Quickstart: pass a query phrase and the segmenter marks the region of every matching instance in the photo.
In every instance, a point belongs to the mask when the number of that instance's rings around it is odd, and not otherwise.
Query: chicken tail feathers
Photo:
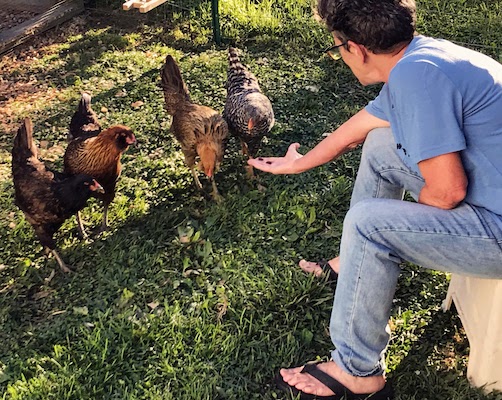
[[[245,69],[243,65],[240,61],[240,60],[237,49],[232,47],[229,47],[228,51],[228,55],[229,69],[235,72],[244,71]]]
[[[83,92],[77,110],[72,117],[69,130],[68,139],[69,141],[82,136],[94,136],[100,133],[101,129],[97,116],[91,106],[91,94]]]
[[[171,114],[175,113],[177,109],[185,103],[190,101],[189,91],[183,79],[179,68],[175,61],[171,55],[167,55],[164,66],[161,71],[161,85],[163,90],[167,112]]]
[[[226,86],[227,92],[231,94],[240,92],[244,90],[249,91],[261,92],[257,79],[253,73],[241,62],[236,48],[229,47],[228,52],[228,65]]]
[[[83,115],[92,113],[91,102],[91,96],[87,93],[83,92],[85,93],[82,93],[81,99],[79,103],[78,110]]]
[[[18,130],[17,134],[15,138],[12,152],[13,158],[26,160],[31,157],[38,158],[38,151],[36,146],[33,140],[33,127],[31,119],[25,118],[22,124]]]

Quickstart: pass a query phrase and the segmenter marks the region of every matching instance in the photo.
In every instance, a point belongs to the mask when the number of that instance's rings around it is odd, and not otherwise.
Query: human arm
[[[418,165],[421,174],[425,181],[425,184],[419,194],[418,201],[420,203],[444,209],[453,209],[466,197],[468,181],[461,159],[459,152],[452,152],[421,161]]]
[[[355,148],[364,141],[369,132],[373,129],[380,127],[388,127],[389,123],[372,115],[363,109],[353,116],[323,140],[305,155],[302,155],[296,151],[301,145],[297,143],[291,144],[285,156],[281,157],[267,157],[252,159],[248,160],[248,164],[263,171],[275,174],[295,174],[303,172],[326,163]]]

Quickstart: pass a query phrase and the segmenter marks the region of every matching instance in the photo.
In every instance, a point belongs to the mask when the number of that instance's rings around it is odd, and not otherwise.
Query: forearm
[[[363,143],[370,131],[375,128],[389,126],[387,122],[372,116],[363,109],[348,120],[306,154],[302,157],[295,160],[293,168],[295,173],[300,173],[321,165],[326,163],[357,147],[359,144]]]
[[[379,119],[374,117],[364,110],[361,110],[322,141],[314,148],[305,155],[298,154],[299,143],[294,143],[290,145],[285,156],[281,157],[261,157],[254,159],[249,159],[248,164],[260,170],[276,174],[297,174],[326,163],[346,152],[356,147],[363,142],[370,131],[375,128],[389,126],[388,122]]]
[[[467,193],[468,180],[462,164],[461,158],[458,152],[444,154],[430,159],[422,161],[418,164],[420,171],[425,180],[425,184],[419,194],[418,202],[424,204],[444,209],[453,209],[464,199]]]

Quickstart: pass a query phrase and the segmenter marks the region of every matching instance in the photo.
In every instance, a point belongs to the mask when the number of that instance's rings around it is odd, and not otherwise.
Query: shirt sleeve
[[[463,107],[461,94],[454,84],[438,66],[427,62],[415,62],[413,63],[405,63],[392,71],[391,108],[397,117],[396,121],[406,138],[407,145],[412,149],[411,156],[415,163],[444,154],[464,150],[466,146],[465,136],[463,132]]]
[[[365,109],[368,113],[382,120],[389,121],[389,117],[386,111],[388,107],[386,99],[388,98],[388,88],[386,84],[384,84],[378,96],[373,100],[369,102]]]

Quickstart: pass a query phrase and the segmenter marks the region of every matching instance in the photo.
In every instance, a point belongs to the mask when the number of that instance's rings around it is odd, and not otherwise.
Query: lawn
[[[277,123],[260,149],[260,155],[281,154],[296,140],[304,153],[376,95],[380,87],[362,87],[343,64],[322,56],[321,49],[332,43],[327,32],[312,18],[308,0],[247,1],[220,0],[220,18],[223,42],[220,47],[211,40],[211,14],[208,2],[192,1],[188,11],[165,5],[147,15],[122,11],[120,1],[102,1],[81,15],[0,57],[0,370],[0,390],[4,399],[287,399],[272,383],[279,368],[327,357],[332,345],[327,331],[334,289],[324,282],[303,274],[296,265],[301,258],[327,258],[336,254],[359,158],[358,150],[313,171],[293,176],[275,176],[259,173],[259,181],[247,181],[238,141],[231,139],[216,180],[224,201],[218,204],[196,190],[178,144],[169,132],[170,118],[163,109],[159,70],[167,54],[175,56],[194,101],[222,110],[224,102],[228,44],[235,45],[273,103]],[[69,121],[83,90],[93,94],[93,105],[104,127],[122,123],[133,128],[139,143],[122,157],[124,168],[110,212],[111,230],[80,242],[74,218],[67,220],[56,237],[62,256],[77,272],[63,275],[54,258],[46,258],[28,222],[14,204],[10,162],[13,135],[24,117],[31,117],[44,162],[61,170]],[[388,376],[394,384],[398,400],[501,400],[502,394],[487,395],[469,386],[466,377],[469,345],[456,311],[443,313],[440,307],[448,286],[448,275],[404,264],[391,319],[392,339],[388,354]],[[501,1],[450,0],[420,0],[418,24],[420,33],[454,40],[502,60],[502,5]],[[102,206],[92,199],[82,213],[90,231],[100,224]],[[201,178],[208,194],[210,183]]]

